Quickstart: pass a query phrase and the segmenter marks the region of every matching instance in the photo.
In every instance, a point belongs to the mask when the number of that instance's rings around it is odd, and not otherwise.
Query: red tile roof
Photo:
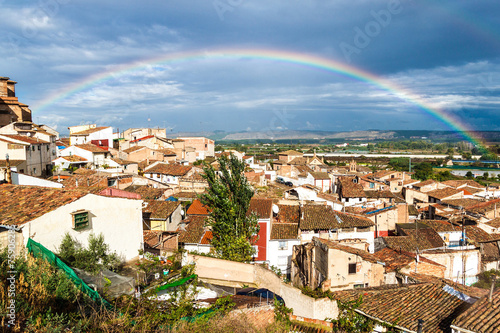
[[[151,187],[144,185],[131,185],[124,189],[130,192],[136,193],[140,195],[142,199],[147,200],[156,200],[160,198],[164,193],[166,189],[156,188]]]
[[[143,214],[147,216],[150,219],[159,219],[164,220],[171,216],[174,211],[179,207],[180,203],[172,201],[165,201],[153,200],[151,201],[146,201],[147,205],[143,209]]]
[[[212,211],[209,208],[201,203],[200,200],[196,199],[195,199],[189,207],[187,211],[187,215],[210,215],[208,214]]]
[[[134,140],[129,141],[132,143],[137,142],[144,140],[149,139],[154,137],[154,135],[150,135]]]
[[[77,132],[70,134],[70,136],[84,136],[88,135],[92,133],[98,132],[105,129],[109,128],[111,127],[94,127],[96,128],[91,128],[83,131]]]
[[[179,243],[199,244],[204,233],[205,232],[206,216],[191,216],[185,220],[187,223],[185,230],[180,231],[179,236]]]
[[[453,294],[453,288],[444,283],[422,283],[396,287],[368,288],[356,290],[339,291],[334,293],[334,297],[344,302],[349,301],[356,301],[361,295],[362,299],[361,305],[355,310],[357,311],[380,320],[403,328],[407,331],[417,332],[418,319],[424,320],[423,332],[449,332],[451,323],[454,318],[466,308],[468,304]]]
[[[124,150],[123,151],[123,152],[128,154],[135,151],[147,148],[144,146],[133,146],[128,148]]]
[[[451,196],[462,192],[462,190],[459,190],[451,188],[442,188],[444,189],[439,189],[427,192],[426,193],[429,197],[433,197],[439,199],[443,199],[447,198]]]
[[[498,290],[493,293],[491,303],[487,295],[476,302],[467,310],[459,315],[452,323],[453,326],[468,330],[468,331],[486,333],[495,333],[499,332],[500,314],[500,290]]]
[[[416,254],[404,251],[396,251],[392,249],[388,248],[383,249],[373,254],[378,258],[380,262],[384,262],[386,269],[391,271],[402,268],[413,262],[415,262],[416,258]],[[438,263],[421,256],[419,256],[419,261],[438,266],[445,267]]]
[[[144,171],[146,173],[155,173],[174,176],[185,176],[192,168],[192,166],[186,166],[178,164],[173,164],[159,163],[151,167]]]
[[[93,153],[108,153],[108,151],[98,146],[93,144],[88,143],[86,144],[75,145],[75,147],[76,147],[89,151]]]
[[[375,224],[368,218],[356,215],[334,211],[331,206],[321,205],[306,205],[302,208],[305,216],[301,219],[299,228],[302,230],[325,230],[345,228],[362,227],[370,227]]]
[[[272,199],[262,198],[252,198],[249,206],[248,213],[256,213],[257,216],[262,219],[266,219],[271,218],[272,214],[272,206],[273,202]]]
[[[210,245],[213,238],[213,236],[212,231],[208,230],[209,231],[205,231],[203,236],[200,242],[200,244],[205,245]]]
[[[340,187],[340,193],[341,197],[348,198],[361,198],[366,197],[366,195],[362,185],[358,183],[354,183],[355,178],[353,177],[347,177],[341,176],[343,177],[339,177]]]
[[[0,224],[9,225],[21,225],[46,214],[60,207],[75,201],[88,194],[88,192],[75,190],[60,189],[40,187],[12,185],[5,184],[0,186]]]
[[[271,232],[270,239],[273,240],[298,239],[298,224],[296,223],[273,223],[271,227]]]
[[[279,211],[276,218],[276,222],[279,223],[293,223],[298,224],[300,220],[300,206],[298,205],[278,205]]]
[[[1,135],[5,137],[6,137],[27,143],[32,144],[46,144],[50,142],[43,140],[34,137],[30,137],[22,135],[2,134]]]

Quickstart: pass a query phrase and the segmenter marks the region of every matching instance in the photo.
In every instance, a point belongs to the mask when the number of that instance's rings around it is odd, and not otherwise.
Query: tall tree
[[[219,166],[218,171],[211,165],[205,163],[203,178],[209,183],[208,191],[200,196],[200,201],[211,209],[209,224],[212,228],[213,239],[211,243],[217,255],[221,258],[236,261],[250,261],[255,252],[252,246],[256,240],[259,228],[256,216],[247,214],[251,198],[254,193],[244,176],[245,164],[231,153],[230,157],[223,155],[217,159]]]

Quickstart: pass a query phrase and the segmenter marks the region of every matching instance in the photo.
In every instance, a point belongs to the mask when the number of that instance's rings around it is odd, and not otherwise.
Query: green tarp
[[[156,290],[158,292],[167,289],[185,284],[185,283],[194,278],[198,276],[196,274],[192,274],[194,275],[191,275],[182,279],[175,281],[174,282],[159,286]]]
[[[28,251],[36,258],[42,258],[46,260],[50,263],[55,267],[64,271],[66,275],[80,290],[86,294],[93,300],[99,304],[103,304],[108,308],[112,307],[107,301],[100,296],[98,292],[89,287],[83,280],[79,278],[72,268],[67,265],[59,258],[52,252],[46,248],[41,244],[34,241],[30,238],[27,244]]]

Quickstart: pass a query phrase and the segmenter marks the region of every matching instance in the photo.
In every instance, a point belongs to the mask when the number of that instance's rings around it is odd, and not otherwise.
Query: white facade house
[[[294,239],[270,239],[267,250],[269,259],[269,265],[276,267],[284,274],[290,274],[292,254],[294,245],[300,245],[300,240],[296,238]]]
[[[94,195],[79,191],[49,188],[8,185],[1,185],[0,190],[0,214],[3,218],[2,223],[8,225],[16,225],[21,231],[25,245],[30,237],[35,241],[40,243],[50,250],[57,252],[63,238],[67,233],[84,246],[88,245],[89,234],[97,235],[102,234],[111,251],[116,252],[122,259],[127,261],[136,258],[143,247],[142,200],[120,198]],[[38,203],[38,208],[34,205]]]
[[[113,147],[113,131],[112,127],[98,127],[94,124],[92,125],[73,126],[68,128],[70,131],[70,145],[74,145],[91,143],[100,147]]]
[[[106,150],[92,144],[84,144],[76,146],[72,145],[60,151],[60,156],[68,157],[69,156],[77,156],[83,159],[77,159],[82,161],[85,159],[91,165],[92,169],[98,168],[106,163],[106,158],[110,156],[110,153]]]

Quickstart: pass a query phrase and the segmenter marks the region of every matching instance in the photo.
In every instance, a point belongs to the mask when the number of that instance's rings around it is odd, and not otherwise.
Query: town
[[[456,176],[448,180],[418,179],[417,172],[384,165],[374,169],[347,154],[342,163],[331,163],[324,154],[288,149],[268,154],[264,159],[243,151],[216,146],[215,141],[205,137],[169,137],[163,128],[130,128],[120,132],[98,124],[69,126],[69,137],[63,138],[52,127],[34,123],[31,109],[16,98],[15,81],[0,76],[0,240],[7,253],[19,259],[31,255],[49,260],[45,271],[64,272],[77,287],[72,286],[95,302],[117,309],[124,296],[140,300],[153,291],[153,302],[162,303],[161,312],[172,314],[178,288],[197,283],[195,296],[183,294],[193,311],[183,315],[166,317],[164,325],[176,325],[181,317],[200,315],[200,308],[221,310],[221,299],[232,303],[231,312],[245,313],[253,325],[269,325],[279,319],[289,326],[286,330],[305,331],[314,327],[319,331],[357,331],[347,325],[366,325],[363,331],[384,332],[496,332],[500,294],[496,281],[500,263],[500,184],[490,180],[485,183],[470,177]],[[17,329],[22,330],[26,323],[17,322]]]

